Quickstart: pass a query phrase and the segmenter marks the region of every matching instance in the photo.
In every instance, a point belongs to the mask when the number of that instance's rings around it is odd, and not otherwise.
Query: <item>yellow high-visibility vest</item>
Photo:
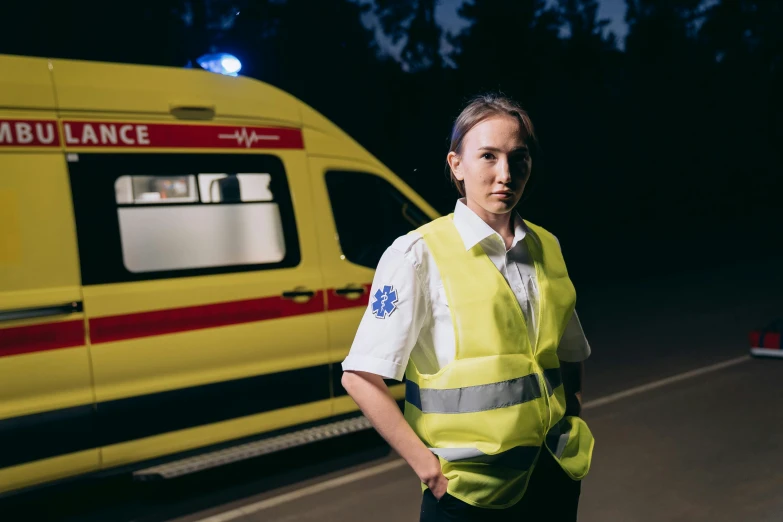
[[[531,472],[542,451],[549,451],[572,479],[581,480],[589,470],[594,441],[590,430],[581,418],[564,416],[566,403],[557,354],[557,347],[574,309],[576,296],[556,238],[544,229],[526,222],[530,232],[525,239],[535,265],[539,294],[537,317],[539,326],[535,343],[531,345],[522,311],[512,290],[479,244],[466,251],[451,214],[418,228],[440,272],[454,327],[456,358],[435,374],[421,374],[411,360],[407,365],[405,418],[420,438],[439,458],[444,475],[449,479],[448,493],[471,505],[489,508],[506,508],[523,498]]]

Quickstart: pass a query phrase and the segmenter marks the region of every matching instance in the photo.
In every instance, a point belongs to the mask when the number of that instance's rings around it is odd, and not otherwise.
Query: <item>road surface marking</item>
[[[679,374],[642,385],[619,392],[590,401],[588,401],[583,405],[583,409],[589,409],[605,405],[632,396],[665,386],[674,383],[729,367],[752,360],[751,356],[743,356],[732,359]]]
[[[398,459],[335,478],[254,503],[198,520],[197,522],[226,522],[308,496],[393,470],[406,465],[404,459]],[[752,360],[749,355],[732,359],[679,374],[642,385],[587,402],[583,405],[583,409],[589,409],[612,403],[622,399],[705,374]]]
[[[221,513],[200,520],[196,522],[226,522],[289,502],[307,496],[318,493],[389,471],[408,464],[402,459],[397,459],[386,463],[322,482],[297,490]]]

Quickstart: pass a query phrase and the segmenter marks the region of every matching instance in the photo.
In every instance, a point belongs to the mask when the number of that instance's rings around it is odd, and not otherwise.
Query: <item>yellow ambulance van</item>
[[[294,97],[259,81],[195,70],[0,55],[0,455],[0,495],[66,478],[111,469],[131,470],[139,479],[169,478],[370,426],[340,385],[341,365],[369,300],[374,266],[393,239],[438,216],[433,208],[337,126]],[[396,398],[404,397],[403,385],[393,387]]]

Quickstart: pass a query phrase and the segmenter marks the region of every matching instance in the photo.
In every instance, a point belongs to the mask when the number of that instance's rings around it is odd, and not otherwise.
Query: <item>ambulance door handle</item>
[[[335,290],[335,294],[343,296],[344,295],[349,295],[356,294],[360,295],[365,293],[365,287],[345,287],[343,288],[339,288]]]
[[[72,302],[67,304],[12,310],[4,311],[0,311],[0,322],[27,319],[68,315],[83,312],[83,307],[82,302]]]
[[[305,289],[300,287],[298,287],[291,291],[287,291],[283,292],[282,297],[286,299],[303,300],[303,298],[307,298],[307,300],[315,296],[315,291]]]

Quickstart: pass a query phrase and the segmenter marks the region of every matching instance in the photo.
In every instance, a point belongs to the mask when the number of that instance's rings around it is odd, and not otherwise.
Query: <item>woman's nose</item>
[[[510,166],[508,161],[499,161],[497,164],[497,168],[496,179],[500,182],[506,184],[510,182],[512,178]]]

